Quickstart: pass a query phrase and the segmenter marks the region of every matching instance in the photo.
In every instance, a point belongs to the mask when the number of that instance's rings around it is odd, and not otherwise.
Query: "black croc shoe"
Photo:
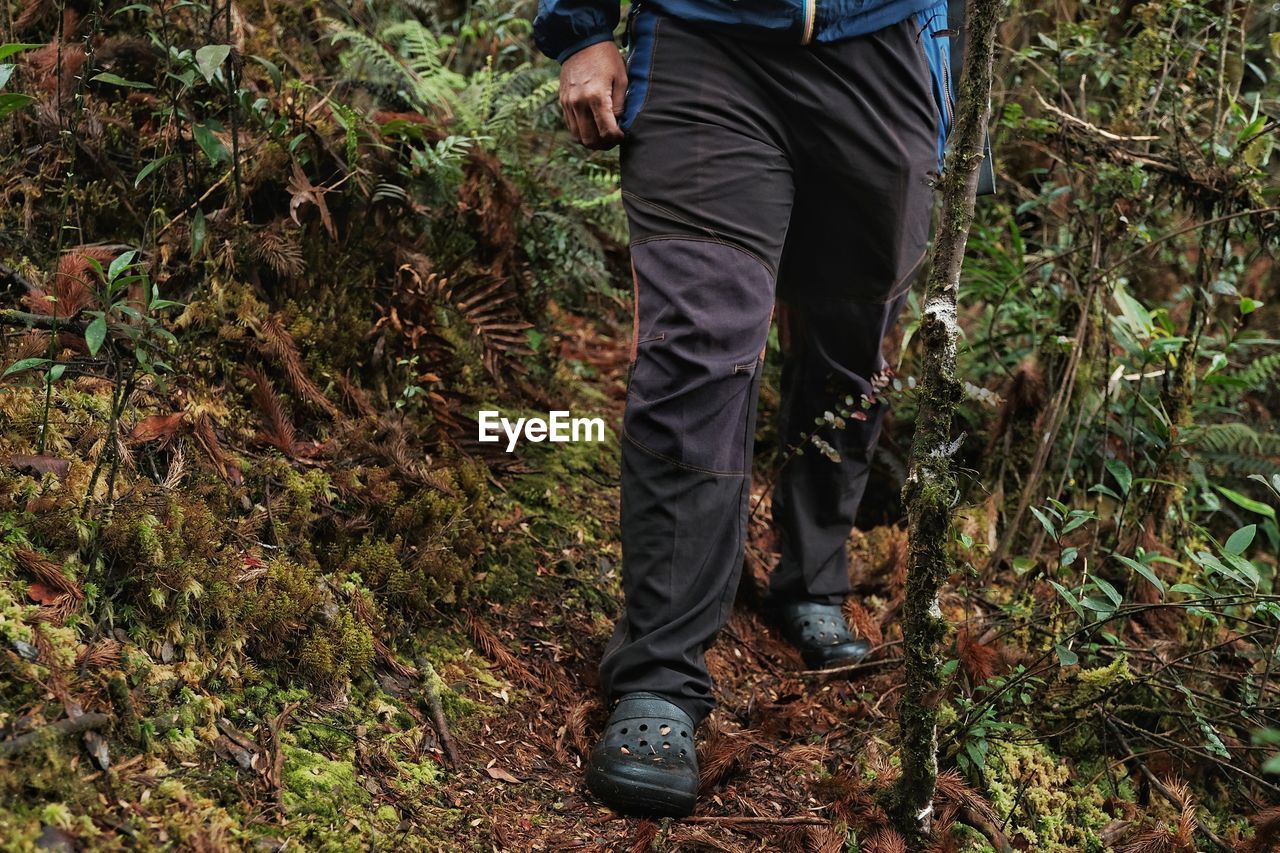
[[[852,633],[839,605],[799,601],[780,603],[777,607],[777,616],[784,636],[798,648],[807,666],[813,669],[827,669],[859,662],[870,652],[870,644]]]
[[[586,779],[588,787],[599,799],[621,812],[657,816],[687,817],[693,810],[699,786],[699,775],[694,740],[694,723],[680,708],[657,694],[637,692],[624,695],[612,713],[601,738],[590,755]]]

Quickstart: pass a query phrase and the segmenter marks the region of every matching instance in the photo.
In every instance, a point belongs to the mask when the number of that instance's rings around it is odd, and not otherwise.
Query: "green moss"
[[[1082,704],[1100,696],[1118,684],[1131,682],[1134,677],[1126,655],[1121,654],[1110,664],[1101,667],[1080,670],[1076,675],[1077,686],[1073,700],[1074,704]]]
[[[360,785],[353,762],[333,760],[319,753],[298,746],[284,745],[283,798],[286,809],[292,813],[317,816],[336,824],[352,813],[359,813],[370,801],[370,794]]]
[[[1008,823],[1009,836],[1019,836],[1033,849],[1047,853],[1078,853],[1105,849],[1098,832],[1112,819],[1102,808],[1104,797],[1096,787],[1079,784],[1070,763],[1053,754],[1041,744],[992,741],[987,755],[985,768],[989,795],[998,818]]]

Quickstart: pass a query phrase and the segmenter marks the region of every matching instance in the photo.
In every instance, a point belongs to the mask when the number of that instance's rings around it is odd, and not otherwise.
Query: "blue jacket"
[[[941,6],[945,26],[946,2],[937,0],[643,0],[668,16],[690,21],[753,30],[758,34],[773,35],[800,43],[835,41],[876,31],[934,6]],[[619,20],[620,0],[539,0],[538,14],[533,24],[536,44],[548,56],[562,62],[574,53],[593,44],[610,39]]]
[[[940,162],[950,127],[953,100],[948,21],[948,0],[642,0],[659,11],[676,18],[741,30],[745,33],[802,43],[835,41],[873,32],[915,15],[930,68],[940,117],[939,152]],[[620,17],[620,0],[540,0],[533,27],[535,43],[545,55],[562,62],[580,50],[600,42],[611,40]]]

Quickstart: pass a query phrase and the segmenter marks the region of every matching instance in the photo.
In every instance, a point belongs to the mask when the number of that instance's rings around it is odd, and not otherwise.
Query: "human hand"
[[[602,150],[612,148],[622,141],[624,135],[617,121],[622,112],[627,84],[626,68],[619,49],[611,40],[592,45],[570,56],[562,65],[560,76],[560,100],[566,124],[572,138],[588,148]]]

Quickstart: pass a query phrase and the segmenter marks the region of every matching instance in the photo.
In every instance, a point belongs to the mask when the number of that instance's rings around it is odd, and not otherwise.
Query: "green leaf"
[[[145,165],[136,178],[134,186],[136,188],[148,177],[159,168],[175,158],[177,155],[172,154],[163,156],[152,161]]]
[[[33,96],[17,93],[0,93],[0,119],[26,106],[36,100]]]
[[[50,383],[57,382],[63,375],[66,368],[66,364],[54,364],[50,369],[48,373],[48,380]]]
[[[1133,559],[1113,553],[1113,557],[1143,577],[1160,591],[1162,598],[1165,593],[1165,586],[1158,576],[1147,566]]]
[[[102,72],[89,79],[93,81],[124,87],[142,89],[154,89],[153,85],[143,82],[126,80],[118,75],[108,72]]]
[[[1104,464],[1108,472],[1110,472],[1120,486],[1122,495],[1128,495],[1132,484],[1132,474],[1128,466],[1123,461],[1116,459],[1108,459]]]
[[[45,47],[45,44],[29,43],[8,43],[4,44],[0,44],[0,61],[19,52]]]
[[[1240,301],[1240,308],[1242,315],[1247,315],[1252,313],[1262,307],[1265,303],[1258,301],[1248,297],[1242,297]]]
[[[1242,569],[1239,565],[1233,564],[1229,566],[1212,554],[1204,551],[1194,553],[1193,558],[1197,564],[1209,571],[1218,573],[1232,580],[1241,586],[1251,586],[1256,588],[1258,580],[1256,570],[1245,561],[1247,568]]]
[[[117,279],[122,271],[129,267],[138,253],[137,250],[130,250],[121,254],[112,260],[108,268],[107,275],[108,281],[113,281]]]
[[[198,69],[208,82],[212,82],[214,76],[230,54],[230,45],[222,44],[214,44],[201,47],[194,53]]]
[[[1123,597],[1115,588],[1111,583],[1100,577],[1095,576],[1092,580],[1095,587],[1101,591],[1118,607],[1123,601]]]
[[[1079,659],[1077,653],[1058,643],[1055,647],[1059,661],[1062,666],[1073,666],[1077,664]]]
[[[16,67],[14,64],[4,64],[0,66],[0,88],[6,85]]]
[[[1048,533],[1050,537],[1056,541],[1058,537],[1055,526],[1052,522],[1042,511],[1032,506],[1030,510]]]
[[[19,360],[8,367],[0,377],[1,378],[50,363],[50,359],[38,357],[33,357]]]
[[[192,221],[191,231],[192,247],[192,257],[195,258],[200,256],[206,237],[206,222],[202,210],[197,209]]]
[[[1220,486],[1213,487],[1225,497],[1242,508],[1276,521],[1276,514],[1274,508],[1227,488]]]
[[[1081,603],[1084,607],[1103,615],[1108,615],[1112,613],[1116,610],[1116,605],[1110,601],[1092,596],[1086,596],[1082,598]]]
[[[979,746],[980,742],[970,741],[966,743],[966,752],[971,761],[973,761],[975,768],[982,769],[985,765],[985,758]]]
[[[279,91],[282,86],[282,74],[280,68],[275,64],[269,60],[259,55],[253,55],[250,57],[264,67],[267,71],[271,79],[276,90]]]
[[[1257,528],[1257,524],[1252,524],[1241,528],[1234,532],[1228,539],[1223,548],[1226,553],[1239,556],[1242,555],[1252,542],[1256,534]]]
[[[1016,574],[1022,575],[1036,567],[1036,560],[1024,556],[1022,557],[1017,557],[1012,560],[1012,566]]]
[[[1082,621],[1086,619],[1083,609],[1073,594],[1059,583],[1051,580],[1050,583],[1056,589],[1060,595],[1076,613]]]
[[[84,335],[87,346],[91,355],[96,356],[106,338],[107,328],[105,313],[100,313],[86,329]]]
[[[216,137],[211,129],[206,124],[199,124],[192,127],[192,133],[196,142],[212,163],[216,165],[230,160],[230,156],[223,145]]]

